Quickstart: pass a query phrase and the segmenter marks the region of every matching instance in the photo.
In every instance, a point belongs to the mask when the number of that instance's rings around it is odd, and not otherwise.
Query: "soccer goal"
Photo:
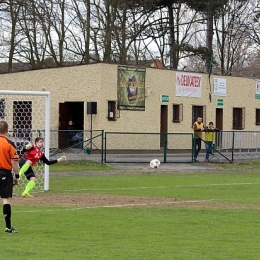
[[[22,156],[22,151],[25,144],[29,142],[34,143],[35,137],[43,137],[45,143],[44,152],[47,158],[49,158],[50,142],[50,92],[32,91],[16,91],[0,90],[0,119],[8,122],[9,130],[8,138],[14,142],[20,156]],[[33,167],[37,178],[37,182],[34,189],[36,191],[49,190],[49,166],[40,162]],[[14,192],[19,193],[23,191],[27,182],[27,181],[24,175],[20,181],[19,185],[14,186]]]

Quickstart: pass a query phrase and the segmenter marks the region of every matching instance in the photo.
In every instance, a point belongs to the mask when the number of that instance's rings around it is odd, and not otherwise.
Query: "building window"
[[[178,123],[182,121],[183,119],[183,104],[173,104],[173,122]]]
[[[206,124],[206,106],[199,106],[193,105],[192,108],[192,127],[195,121],[196,122],[198,117],[202,117],[202,119],[205,126]]]
[[[245,108],[233,108],[233,129],[237,130],[241,130],[245,128]]]
[[[256,125],[260,125],[260,109],[256,109]]]
[[[0,99],[0,118],[4,118],[5,114],[5,100],[4,99]]]
[[[116,114],[117,108],[116,110],[117,102],[115,101],[108,101],[108,120],[113,121],[117,120],[116,119]]]

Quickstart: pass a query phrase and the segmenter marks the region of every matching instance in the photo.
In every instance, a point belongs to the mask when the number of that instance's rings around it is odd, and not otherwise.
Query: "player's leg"
[[[8,233],[19,233],[12,227],[11,222],[11,205],[10,201],[12,197],[13,184],[13,180],[12,173],[10,172],[0,172],[0,195],[3,200],[3,213],[5,221],[6,227],[5,232]]]
[[[206,155],[205,158],[206,161],[209,161],[210,147],[210,146],[209,142],[205,142]]]
[[[23,174],[26,176],[27,180],[29,180],[28,184],[27,184],[25,189],[23,193],[22,194],[23,197],[34,197],[29,193],[34,187],[36,182],[36,178],[34,173],[31,167],[29,167],[29,169]]]
[[[28,170],[31,166],[31,162],[30,160],[22,159],[24,158],[20,159],[19,164],[20,168],[19,175],[21,178],[22,174],[23,174],[28,171]]]

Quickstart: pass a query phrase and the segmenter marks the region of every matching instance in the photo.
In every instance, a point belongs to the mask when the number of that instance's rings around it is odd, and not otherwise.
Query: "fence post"
[[[107,135],[106,131],[105,133],[104,142],[104,155],[103,159],[106,164],[106,159],[107,145],[106,141]]]
[[[167,161],[167,155],[166,157],[167,151],[167,137],[168,137],[166,132],[165,134],[164,132],[163,137],[164,143],[163,141],[164,145],[164,163],[168,162]]]
[[[232,135],[232,151],[231,160],[233,163],[234,155],[234,141],[235,137],[235,133],[233,130]]]
[[[196,154],[196,137],[195,139],[194,135],[192,135],[192,162],[196,162],[195,156]]]
[[[105,163],[104,162],[104,130],[102,130],[101,139],[101,164]]]

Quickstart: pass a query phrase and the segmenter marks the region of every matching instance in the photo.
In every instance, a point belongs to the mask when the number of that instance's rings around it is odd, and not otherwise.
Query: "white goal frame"
[[[45,150],[44,153],[47,158],[49,158],[50,144],[50,92],[42,91],[20,91],[4,90],[0,90],[0,94],[5,95],[21,95],[40,96],[45,96],[45,136],[44,140],[45,146],[44,145]],[[49,190],[49,166],[45,164],[44,181],[44,189],[45,191]]]

